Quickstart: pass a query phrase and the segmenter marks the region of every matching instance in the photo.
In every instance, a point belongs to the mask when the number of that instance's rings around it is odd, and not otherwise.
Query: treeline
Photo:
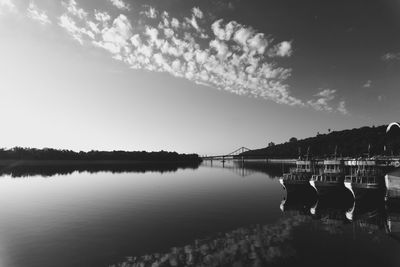
[[[48,148],[42,149],[28,148],[16,147],[11,149],[0,149],[0,160],[51,160],[96,161],[163,161],[161,162],[170,161],[191,161],[198,162],[202,159],[196,154],[180,154],[176,152],[171,152],[161,151],[157,152],[135,151],[130,152],[128,151],[103,151],[75,152],[71,150],[60,150]]]
[[[291,138],[289,142],[276,145],[271,145],[265,148],[250,151],[242,154],[247,157],[260,158],[298,158],[299,154],[306,155],[309,149],[309,156],[320,157],[328,157],[334,155],[336,146],[337,156],[356,157],[370,155],[370,156],[379,155],[400,155],[400,128],[394,127],[386,134],[386,125],[376,127],[364,127],[356,129],[338,131],[334,131],[327,134],[318,134],[317,136],[299,140],[295,138]]]
[[[33,161],[18,161],[10,163],[9,161],[0,161],[0,176],[5,175],[9,175],[14,178],[28,177],[38,175],[42,177],[50,177],[56,175],[67,175],[76,172],[83,173],[81,172],[95,173],[99,172],[122,173],[136,173],[157,172],[161,173],[170,172],[175,172],[180,169],[197,169],[201,163],[196,161],[179,161],[157,162],[155,165],[153,161],[143,161],[139,162],[125,161],[62,161],[58,160],[50,161],[41,161],[35,160]]]

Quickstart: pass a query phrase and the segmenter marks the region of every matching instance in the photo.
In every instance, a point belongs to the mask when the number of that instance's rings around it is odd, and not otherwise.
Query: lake
[[[39,173],[13,174],[3,174],[0,179],[0,266],[8,267],[101,266],[116,266],[135,262],[156,266],[181,266],[184,261],[188,265],[219,266],[337,266],[400,266],[400,208],[384,204],[383,199],[361,200],[356,203],[338,204],[333,201],[321,201],[308,196],[287,196],[278,179],[288,166],[278,164],[268,165],[262,161],[224,163],[213,161],[204,163],[197,168],[157,169],[134,171],[75,171],[59,174],[43,175]]]

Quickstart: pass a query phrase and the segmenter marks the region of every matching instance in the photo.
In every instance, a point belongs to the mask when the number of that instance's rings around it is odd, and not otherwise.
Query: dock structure
[[[356,158],[344,157],[337,158],[335,155],[334,161],[340,161],[343,165],[342,176],[337,182],[346,187],[351,191],[354,197],[357,197],[355,190],[371,192],[369,189],[386,189],[385,199],[396,199],[400,201],[400,156],[388,156],[360,157]],[[266,164],[272,163],[293,164],[297,165],[302,159],[271,159],[266,155],[265,157],[258,155],[255,159],[251,154],[251,149],[245,147],[241,147],[228,154],[201,157],[205,161],[209,161],[211,165],[217,160],[222,162],[222,167],[225,167],[225,162],[231,160],[241,161],[243,163],[248,160],[264,160]],[[321,188],[328,182],[332,183],[332,177],[324,179],[321,175],[322,172],[333,172],[330,170],[321,171],[326,167],[327,162],[331,162],[333,158],[315,158],[309,159],[315,167],[310,176],[305,182],[308,183],[322,183]],[[392,171],[399,167],[398,175],[392,175]],[[281,183],[289,178],[281,177]],[[319,188],[318,192],[323,190]],[[298,183],[298,179],[294,179]],[[288,184],[283,186],[286,188]],[[345,177],[344,182],[342,177]]]

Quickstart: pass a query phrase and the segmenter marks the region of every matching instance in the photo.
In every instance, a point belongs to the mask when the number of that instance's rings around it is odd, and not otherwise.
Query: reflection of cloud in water
[[[272,225],[257,226],[240,228],[230,232],[202,240],[195,240],[192,244],[177,248],[177,247],[172,248],[169,253],[157,253],[146,255],[139,257],[130,257],[124,262],[112,266],[176,266],[184,266],[188,265],[203,266],[264,266],[265,264],[275,262],[295,255],[295,251],[290,242],[293,228],[307,222],[311,222],[311,218],[303,215],[295,215],[288,218],[285,218]]]

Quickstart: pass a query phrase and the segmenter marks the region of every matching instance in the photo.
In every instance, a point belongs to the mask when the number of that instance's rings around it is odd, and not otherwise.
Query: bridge
[[[222,161],[222,164],[218,163],[214,165],[212,160],[208,160],[210,161],[204,161],[204,166],[206,166],[216,168],[221,168],[226,169],[234,173],[239,176],[244,177],[246,177],[258,172],[258,171],[251,169],[246,167],[244,161],[230,161],[228,162]]]
[[[247,152],[252,150],[250,149],[245,147],[241,147],[228,154],[223,155],[207,156],[202,157],[203,160],[222,160],[222,161],[234,159],[239,157],[242,153]],[[243,156],[241,156],[241,159],[243,159]]]

